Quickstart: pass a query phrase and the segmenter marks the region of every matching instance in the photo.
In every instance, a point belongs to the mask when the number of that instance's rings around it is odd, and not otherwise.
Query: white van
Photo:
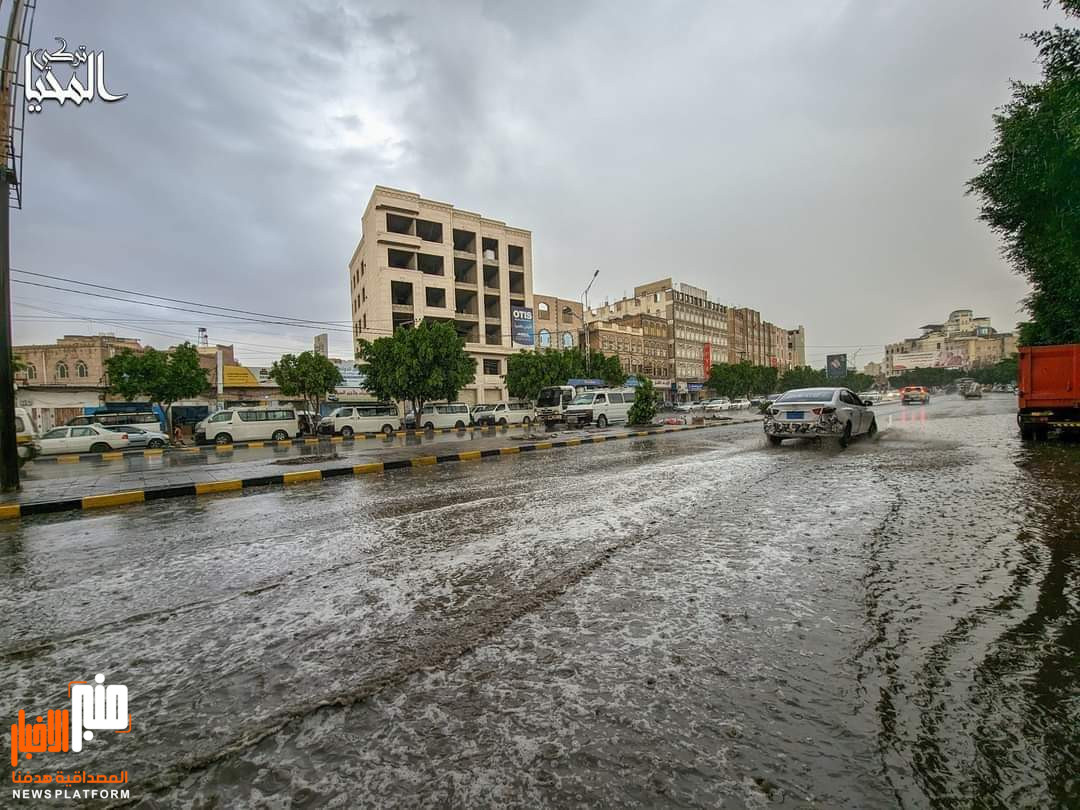
[[[528,427],[535,418],[534,408],[529,402],[519,401],[512,401],[476,406],[472,412],[473,422],[478,425],[496,425],[502,427],[512,424],[520,423]]]
[[[194,434],[197,443],[231,444],[237,442],[264,440],[283,440],[299,437],[300,432],[298,416],[294,408],[233,408],[219,411],[198,422]]]
[[[401,429],[401,422],[396,406],[392,404],[372,403],[338,407],[319,422],[318,432],[322,434],[340,434],[347,439],[355,434],[373,433],[380,432],[389,435]]]
[[[596,389],[579,394],[565,411],[564,418],[567,424],[571,426],[594,424],[601,428],[611,424],[626,423],[629,409],[635,399],[635,390],[631,388],[613,388],[611,389]]]
[[[447,404],[426,404],[416,422],[416,429],[430,430],[444,428],[451,428],[464,429],[470,422],[469,406],[464,403],[451,403]]]

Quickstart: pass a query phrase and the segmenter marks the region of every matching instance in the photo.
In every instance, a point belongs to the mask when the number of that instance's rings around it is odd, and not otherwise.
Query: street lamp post
[[[589,344],[589,329],[586,314],[588,306],[588,293],[596,279],[600,270],[596,269],[582,295],[582,312],[585,349],[586,371],[586,375],[589,375],[591,367],[590,362],[591,348]]]

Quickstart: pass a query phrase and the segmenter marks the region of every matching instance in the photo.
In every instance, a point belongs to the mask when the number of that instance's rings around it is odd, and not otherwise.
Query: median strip
[[[644,437],[736,423],[663,427],[610,435],[575,438],[553,441],[541,441],[513,446],[392,460],[247,478],[204,482],[126,491],[59,500],[0,505],[0,520],[60,512],[96,509],[185,496],[203,496],[277,485],[289,486],[352,475],[363,475],[447,463],[457,463],[516,454],[602,443],[615,440]]]

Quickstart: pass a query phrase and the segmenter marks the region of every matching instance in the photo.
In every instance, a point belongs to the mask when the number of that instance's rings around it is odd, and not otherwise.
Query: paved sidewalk
[[[538,432],[530,438],[522,434],[481,437],[473,435],[466,442],[380,446],[375,443],[355,443],[351,451],[344,451],[341,444],[312,445],[313,452],[332,455],[305,463],[282,464],[270,459],[232,464],[204,465],[185,469],[172,467],[114,474],[27,482],[21,491],[0,497],[0,519],[55,512],[104,507],[164,498],[202,495],[279,484],[287,485],[333,477],[381,472],[386,470],[442,463],[478,460],[487,457],[599,443],[607,441],[750,423],[760,418],[748,416],[704,425],[660,426],[638,429],[626,427],[584,431],[564,431],[548,434]]]

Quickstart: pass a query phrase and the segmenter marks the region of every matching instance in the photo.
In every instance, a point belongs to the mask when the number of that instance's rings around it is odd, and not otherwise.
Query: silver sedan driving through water
[[[764,421],[764,431],[773,445],[779,445],[786,438],[836,436],[842,447],[846,447],[854,436],[865,434],[872,437],[877,433],[877,425],[870,401],[861,399],[857,394],[845,388],[823,388],[793,389],[781,395],[767,410]]]

